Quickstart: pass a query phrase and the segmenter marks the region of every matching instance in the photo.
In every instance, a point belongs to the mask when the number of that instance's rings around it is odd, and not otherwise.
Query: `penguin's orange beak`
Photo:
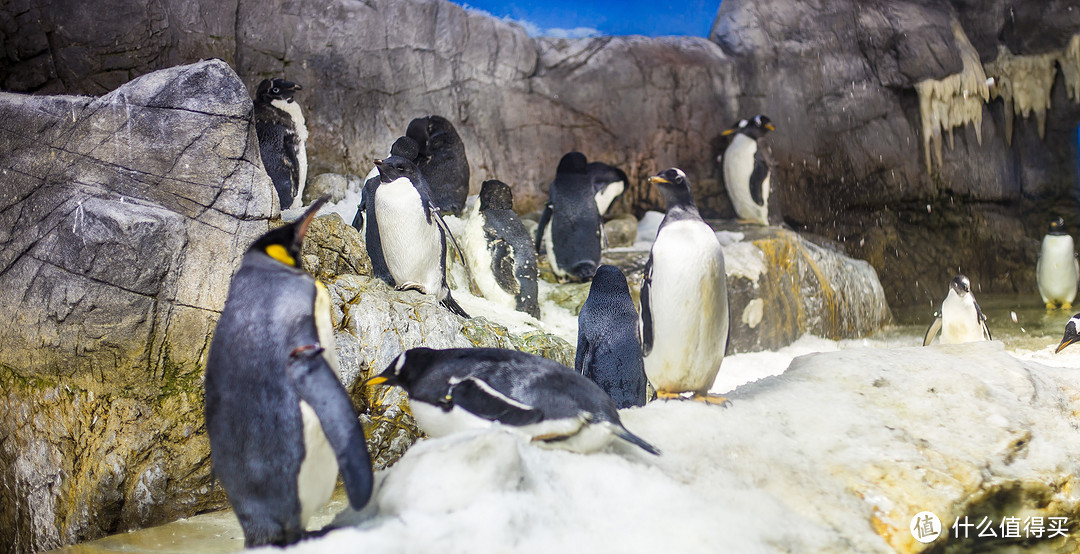
[[[732,134],[736,132],[736,128],[731,128],[724,130],[721,134],[721,136],[727,136]]]
[[[1056,354],[1063,350],[1063,349],[1077,341],[1080,337],[1070,337],[1062,340],[1056,349],[1054,354]]]
[[[766,123],[764,126],[767,130],[772,131],[776,130],[772,123]]]
[[[650,184],[671,184],[668,180],[658,176],[652,176],[647,179]]]

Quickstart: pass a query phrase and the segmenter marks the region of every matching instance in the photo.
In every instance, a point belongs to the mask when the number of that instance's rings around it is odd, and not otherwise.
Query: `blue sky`
[[[650,36],[683,35],[707,37],[721,0],[687,0],[683,2],[653,2],[638,0],[588,2],[568,0],[517,0],[511,1],[481,0],[455,1],[456,3],[500,17],[512,19],[524,25],[531,35],[562,36],[575,37],[595,35],[625,35],[636,34]]]

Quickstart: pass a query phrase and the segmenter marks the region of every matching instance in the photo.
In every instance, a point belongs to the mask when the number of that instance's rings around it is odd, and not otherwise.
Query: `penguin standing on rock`
[[[593,185],[588,173],[586,156],[579,152],[570,152],[563,156],[558,166],[555,178],[550,187],[549,199],[538,225],[536,237],[536,247],[538,254],[542,247],[546,250],[548,262],[555,275],[561,279],[588,281],[595,272],[601,258],[601,220]]]
[[[1036,268],[1038,289],[1047,309],[1054,309],[1059,305],[1064,309],[1070,309],[1076,296],[1078,279],[1080,279],[1080,264],[1076,257],[1073,239],[1064,229],[1064,220],[1057,216],[1050,224],[1048,234],[1044,236]]]
[[[302,90],[301,85],[279,78],[265,79],[258,85],[254,102],[254,121],[260,148],[260,154],[265,170],[270,177],[278,194],[280,209],[298,208],[301,204],[307,173],[306,141],[308,132],[300,106],[294,100],[295,91]]]
[[[987,340],[991,340],[991,335],[986,323],[987,318],[983,313],[972,293],[969,278],[959,274],[950,282],[950,290],[934,320],[925,334],[923,345],[928,346],[940,330],[941,334],[941,344],[955,344]]]
[[[361,200],[358,206],[357,212],[352,222],[352,227],[365,234],[365,243],[372,266],[373,275],[392,287],[397,286],[387,266],[383,253],[381,240],[378,225],[365,225],[365,214],[368,221],[375,221],[375,202],[368,200],[374,198],[375,190],[380,181],[380,174],[377,166],[369,172],[361,193]],[[395,156],[414,161],[418,154],[418,145],[414,140],[406,136],[402,136],[395,141],[390,150],[390,156]]]
[[[469,190],[470,171],[463,142],[451,122],[437,114],[426,117],[414,119],[407,128],[406,135],[415,140],[419,146],[419,153],[416,162],[421,173],[428,182],[431,190],[431,200],[442,212],[456,215],[461,213],[465,206]]]
[[[624,275],[619,268],[609,265],[601,265],[594,275],[588,297],[581,309],[578,319],[578,340],[575,362],[575,370],[596,383],[609,394],[619,409],[646,404],[647,384],[642,353],[637,313]]]
[[[768,117],[760,114],[749,120],[741,120],[733,127],[722,132],[723,137],[734,134],[730,144],[718,161],[722,161],[724,178],[727,191],[737,215],[740,219],[768,226],[768,206],[772,160],[771,151],[763,138],[766,133],[775,129]]]
[[[482,184],[477,210],[466,220],[463,238],[465,258],[471,268],[476,284],[485,298],[530,315],[539,319],[537,258],[528,231],[513,210],[513,200],[511,188],[499,180],[489,180]]]
[[[424,294],[434,295],[439,302],[461,317],[469,317],[452,296],[446,281],[446,244],[448,240],[457,246],[437,208],[430,201],[428,185],[415,164],[404,157],[392,156],[383,160],[374,160],[380,174],[380,180],[368,201],[374,204],[374,221],[368,221],[367,226],[378,226],[378,233],[386,266],[398,290],[416,290]]]
[[[529,437],[538,445],[585,453],[605,448],[615,437],[631,443],[652,454],[659,455],[658,450],[623,427],[616,408],[610,397],[594,383],[557,362],[519,351],[491,348],[446,349],[413,348],[400,355],[380,374],[366,381],[365,385],[384,384],[402,386],[409,395],[410,407],[418,423],[429,436],[438,437],[466,429],[490,427],[496,423],[508,426]]]
[[[666,215],[660,225],[646,265],[641,294],[644,363],[647,376],[661,398],[679,398],[683,392],[693,392],[693,399],[723,405],[727,400],[708,395],[723,360],[729,335],[729,320],[724,257],[722,248],[712,228],[702,219],[694,202],[688,179],[681,169],[669,168],[649,179],[661,192],[667,207]]]
[[[316,211],[326,202],[325,197],[313,204],[300,220],[266,233],[249,248],[234,278],[208,353],[205,381],[205,416],[211,449],[213,472],[222,484],[244,532],[246,547],[290,544],[302,538],[310,515],[330,499],[340,469],[350,504],[359,511],[371,496],[373,476],[364,436],[355,411],[339,377],[327,290],[302,268],[300,249],[305,232]]]

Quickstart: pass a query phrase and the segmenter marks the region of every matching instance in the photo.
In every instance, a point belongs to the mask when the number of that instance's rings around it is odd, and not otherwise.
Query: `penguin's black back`
[[[266,79],[259,84],[253,103],[253,117],[260,148],[260,156],[264,167],[274,186],[279,198],[279,206],[285,208],[290,206],[299,189],[300,170],[297,152],[301,146],[295,122],[288,113],[272,105],[274,99],[293,99],[293,83],[279,79]],[[285,85],[278,94],[273,94],[270,87]]]
[[[431,189],[431,201],[445,213],[459,214],[463,210],[468,195],[470,172],[464,144],[452,123],[441,116],[433,115],[426,118],[426,128],[423,134],[424,142],[417,141],[421,149],[416,163]],[[414,126],[409,124],[413,135],[406,135],[415,139],[422,134],[414,130]]]
[[[537,257],[528,231],[512,209],[487,209],[482,211],[485,237],[491,254],[493,274],[497,283],[502,289],[515,296],[517,310],[527,313],[536,318],[541,317],[538,301],[538,272]]]
[[[555,179],[551,184],[549,201],[553,209],[550,222],[552,245],[558,265],[566,271],[573,273],[582,280],[588,280],[599,263],[601,255],[600,215],[596,206],[592,181],[586,169],[585,157],[577,152],[565,155],[561,161]],[[587,268],[575,273],[575,268]]]
[[[638,316],[624,275],[617,267],[602,264],[597,270],[592,282],[589,295],[579,314],[578,343],[574,369],[598,385],[610,395],[619,409],[635,406],[643,406],[647,399],[647,378],[645,372],[638,326]]]

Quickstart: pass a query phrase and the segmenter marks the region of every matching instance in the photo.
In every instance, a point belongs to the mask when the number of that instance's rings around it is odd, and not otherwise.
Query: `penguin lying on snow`
[[[278,78],[264,80],[258,85],[254,102],[254,118],[262,162],[277,191],[281,210],[300,207],[307,174],[306,140],[308,133],[302,111],[294,99],[295,92],[302,89],[301,85]]]
[[[539,254],[542,245],[546,249],[547,257],[552,270],[558,278],[568,278],[579,281],[588,281],[596,270],[601,256],[601,231],[602,227],[593,185],[587,170],[587,162],[585,156],[579,152],[570,152],[563,156],[556,171],[556,176],[550,187],[549,199],[538,225],[536,237],[536,249]]]
[[[329,297],[324,287],[305,272],[301,264],[300,246],[307,228],[325,198],[314,203],[301,220],[270,231],[250,246],[233,280],[210,347],[205,376],[205,413],[214,473],[223,486],[244,531],[246,547],[290,544],[302,538],[309,517],[330,498],[340,468],[351,507],[361,509],[371,496],[373,477],[364,435],[348,395],[338,379]]]
[[[692,392],[695,400],[723,404],[727,400],[708,395],[723,360],[729,335],[729,320],[724,257],[722,248],[713,230],[701,217],[694,203],[689,181],[680,169],[670,168],[649,179],[660,190],[667,206],[666,214],[659,228],[646,265],[641,297],[644,363],[647,376],[661,398],[678,398],[682,392]]]
[[[1054,353],[1058,353],[1068,346],[1080,340],[1080,313],[1073,316],[1066,324],[1064,334],[1062,339]]]
[[[722,132],[724,136],[735,134],[724,154],[717,160],[722,162],[725,185],[737,215],[741,219],[768,226],[768,201],[770,193],[770,176],[773,163],[770,149],[763,138],[766,133],[775,129],[768,117],[760,114],[749,120],[741,120],[733,127]]]
[[[431,201],[445,213],[458,214],[464,209],[469,189],[470,171],[463,142],[451,122],[437,114],[426,117],[414,119],[407,128],[406,135],[416,141],[419,146],[418,156],[415,160],[420,171],[429,184],[431,192]]]
[[[489,180],[482,184],[477,210],[466,220],[463,238],[465,257],[472,270],[476,284],[485,298],[525,313],[539,319],[537,258],[528,231],[512,209],[513,199],[510,187],[498,180]]]
[[[375,190],[381,180],[379,170],[377,166],[369,172],[361,193],[361,200],[358,206],[357,212],[352,222],[352,227],[365,234],[365,242],[372,266],[373,275],[393,287],[397,285],[386,264],[381,242],[378,225],[364,225],[366,215],[367,221],[375,221],[375,203],[368,200],[374,198]],[[411,161],[415,160],[418,154],[418,145],[414,140],[406,136],[402,136],[395,141],[391,148],[389,157],[397,156]]]
[[[575,362],[575,370],[596,383],[609,394],[619,409],[635,406],[643,406],[646,402],[647,384],[643,361],[637,313],[624,275],[619,268],[609,265],[601,265],[594,275],[588,297],[581,309],[578,320],[578,340]]]
[[[1065,232],[1063,219],[1058,217],[1051,221],[1048,234],[1044,236],[1036,268],[1038,289],[1047,309],[1052,309],[1059,305],[1064,309],[1069,309],[1076,296],[1078,279],[1080,279],[1080,262],[1076,259],[1073,238]]]
[[[424,294],[430,294],[454,313],[462,317],[469,317],[451,295],[445,276],[447,239],[457,246],[438,210],[430,201],[427,183],[414,163],[403,157],[393,156],[375,162],[380,174],[380,179],[368,201],[374,204],[374,221],[368,221],[367,226],[378,226],[378,234],[387,268],[398,290],[416,290]]]
[[[964,275],[958,275],[950,282],[950,290],[939,312],[925,334],[923,345],[929,345],[940,330],[941,334],[941,344],[955,344],[987,340],[991,340],[991,335],[986,323],[986,318],[970,290],[970,281]]]
[[[656,455],[661,452],[623,427],[616,408],[610,397],[594,383],[555,361],[518,351],[490,348],[436,350],[416,347],[400,355],[380,374],[365,381],[366,385],[386,383],[403,387],[409,395],[411,409],[419,424],[429,436],[437,437],[472,428],[483,428],[498,423],[512,427],[541,445],[581,452],[597,451],[617,437]]]

